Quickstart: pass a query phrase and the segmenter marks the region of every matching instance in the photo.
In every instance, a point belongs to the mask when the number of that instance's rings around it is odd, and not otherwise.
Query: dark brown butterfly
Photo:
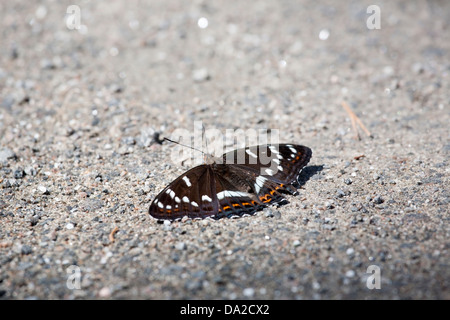
[[[279,203],[285,200],[282,193],[289,193],[294,194],[297,190],[291,184],[295,184],[302,169],[310,160],[312,153],[311,149],[305,146],[288,144],[275,144],[271,145],[263,145],[235,150],[224,154],[220,159],[208,155],[206,164],[200,165],[189,170],[170,183],[153,201],[149,208],[149,214],[158,219],[171,220],[180,219],[186,216],[190,218],[203,218],[210,217],[216,219],[247,214],[252,214],[270,204]]]

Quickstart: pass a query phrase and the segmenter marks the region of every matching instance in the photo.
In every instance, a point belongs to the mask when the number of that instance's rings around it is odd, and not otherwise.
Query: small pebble
[[[23,245],[21,248],[21,254],[26,255],[28,255],[32,253],[32,248],[28,245]]]
[[[326,209],[333,209],[334,208],[334,204],[331,202],[326,202],[325,205]]]
[[[49,194],[49,192],[47,188],[45,186],[39,185],[37,188],[39,192],[45,195]]]
[[[39,221],[39,218],[37,217],[32,217],[30,220],[30,224],[31,226],[35,226]]]
[[[31,176],[35,176],[37,173],[37,172],[33,167],[29,166],[30,167],[26,167],[24,170],[24,173],[27,175]]]
[[[24,172],[22,169],[19,169],[15,170],[14,174],[14,178],[17,179],[21,179],[23,178],[25,173]]]
[[[0,162],[6,162],[8,160],[16,158],[16,155],[11,149],[7,148],[3,148],[1,149],[0,150]]]
[[[111,296],[111,290],[107,287],[102,287],[104,288],[100,289],[99,294],[98,292],[99,297],[103,298],[107,298]]]
[[[353,278],[355,275],[355,271],[353,270],[348,270],[345,275],[347,278]]]
[[[256,291],[252,288],[245,288],[243,291],[243,295],[247,297],[253,297],[255,292]]]
[[[184,242],[180,242],[176,244],[175,247],[176,249],[181,251],[186,249],[187,246],[186,245]]]
[[[312,286],[314,290],[319,290],[321,286],[320,285],[317,281],[313,281]]]
[[[348,185],[352,184],[352,179],[348,178],[346,178],[345,180],[344,178],[344,183]]]
[[[345,196],[345,192],[343,190],[339,189],[338,189],[336,193],[336,197],[339,198],[341,198]]]
[[[376,204],[380,204],[384,202],[384,199],[380,196],[379,195],[377,196],[373,199],[374,204],[375,203]]]
[[[273,212],[271,208],[266,208],[263,210],[265,217],[269,218],[272,218],[274,216]]]
[[[193,73],[192,77],[195,82],[201,82],[206,81],[210,79],[210,76],[208,70],[205,68],[201,68],[203,69],[198,69],[193,71]]]
[[[419,62],[417,62],[413,64],[411,68],[414,73],[419,74],[423,73],[424,69],[423,65]]]
[[[67,223],[65,227],[67,230],[70,230],[74,228],[74,224],[72,223]]]

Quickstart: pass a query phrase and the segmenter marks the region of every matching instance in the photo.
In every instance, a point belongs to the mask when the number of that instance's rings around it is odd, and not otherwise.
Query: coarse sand
[[[356,1],[172,1],[81,1],[77,8],[70,1],[0,2],[0,299],[450,299],[449,155],[450,91],[450,1],[378,1],[380,28],[371,29],[378,18],[366,10],[371,3]],[[181,129],[194,133],[195,121],[224,133],[228,130],[267,130],[279,133],[280,142],[309,146],[314,154],[300,177],[299,195],[286,197],[290,203],[236,219],[192,220],[160,223],[148,215],[148,208],[155,195],[194,164],[172,156],[176,145],[160,141]],[[352,118],[342,103],[346,103],[358,118]],[[371,132],[370,138],[355,119],[359,120]]]

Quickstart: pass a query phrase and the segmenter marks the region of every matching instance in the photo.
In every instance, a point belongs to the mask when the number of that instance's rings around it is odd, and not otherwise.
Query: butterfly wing
[[[244,214],[251,214],[263,207],[259,204],[254,196],[247,192],[248,187],[243,176],[239,176],[229,175],[221,171],[217,171],[215,166],[201,165],[188,171],[173,181],[155,197],[149,208],[149,214],[156,219],[165,220],[175,220],[180,219],[186,216],[190,218],[202,218],[211,217],[217,219],[224,217],[241,216]]]
[[[244,174],[236,174],[229,171],[227,166],[223,165],[213,165],[215,173],[215,178],[216,192],[218,204],[218,211],[215,217],[218,219],[223,217],[240,216],[246,214],[250,215],[264,207],[262,203],[261,204],[252,192],[251,194],[251,188],[244,171]]]
[[[261,203],[277,203],[285,199],[280,193],[281,190],[292,193],[296,190],[291,185],[297,182],[298,177],[302,169],[310,160],[312,153],[311,149],[305,146],[289,144],[274,144],[272,145],[263,145],[246,148],[238,149],[223,155],[223,161],[227,168],[233,175],[242,176],[246,176],[246,180],[252,182],[250,187]]]
[[[149,208],[149,214],[157,219],[165,219],[174,220],[183,218],[185,216],[192,218],[204,218],[209,216],[213,216],[217,213],[218,209],[217,201],[212,182],[213,169],[208,165],[200,165],[188,171],[180,176],[171,183],[155,197]]]
[[[149,208],[149,213],[153,218],[175,220],[187,216],[191,218],[201,218],[212,217],[218,219],[222,217],[239,216],[246,214],[252,214],[271,203],[277,203],[285,199],[279,191],[293,192],[291,184],[296,182],[301,170],[309,161],[311,157],[311,150],[307,147],[298,145],[280,144],[278,145],[266,145],[240,149],[224,154],[222,164],[218,163],[198,166],[188,171],[173,181],[162,191],[155,198]]]

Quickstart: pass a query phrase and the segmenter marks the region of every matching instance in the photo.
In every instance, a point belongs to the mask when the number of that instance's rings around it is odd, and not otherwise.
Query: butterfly
[[[152,202],[149,208],[149,214],[153,217],[160,220],[176,220],[184,217],[193,218],[204,218],[209,217],[216,219],[254,213],[271,204],[279,204],[285,200],[283,193],[296,194],[295,184],[302,169],[310,160],[312,153],[311,149],[305,146],[290,144],[268,144],[238,149],[224,154],[218,158],[211,155],[206,155],[206,163],[195,167],[181,175],[162,190]]]

